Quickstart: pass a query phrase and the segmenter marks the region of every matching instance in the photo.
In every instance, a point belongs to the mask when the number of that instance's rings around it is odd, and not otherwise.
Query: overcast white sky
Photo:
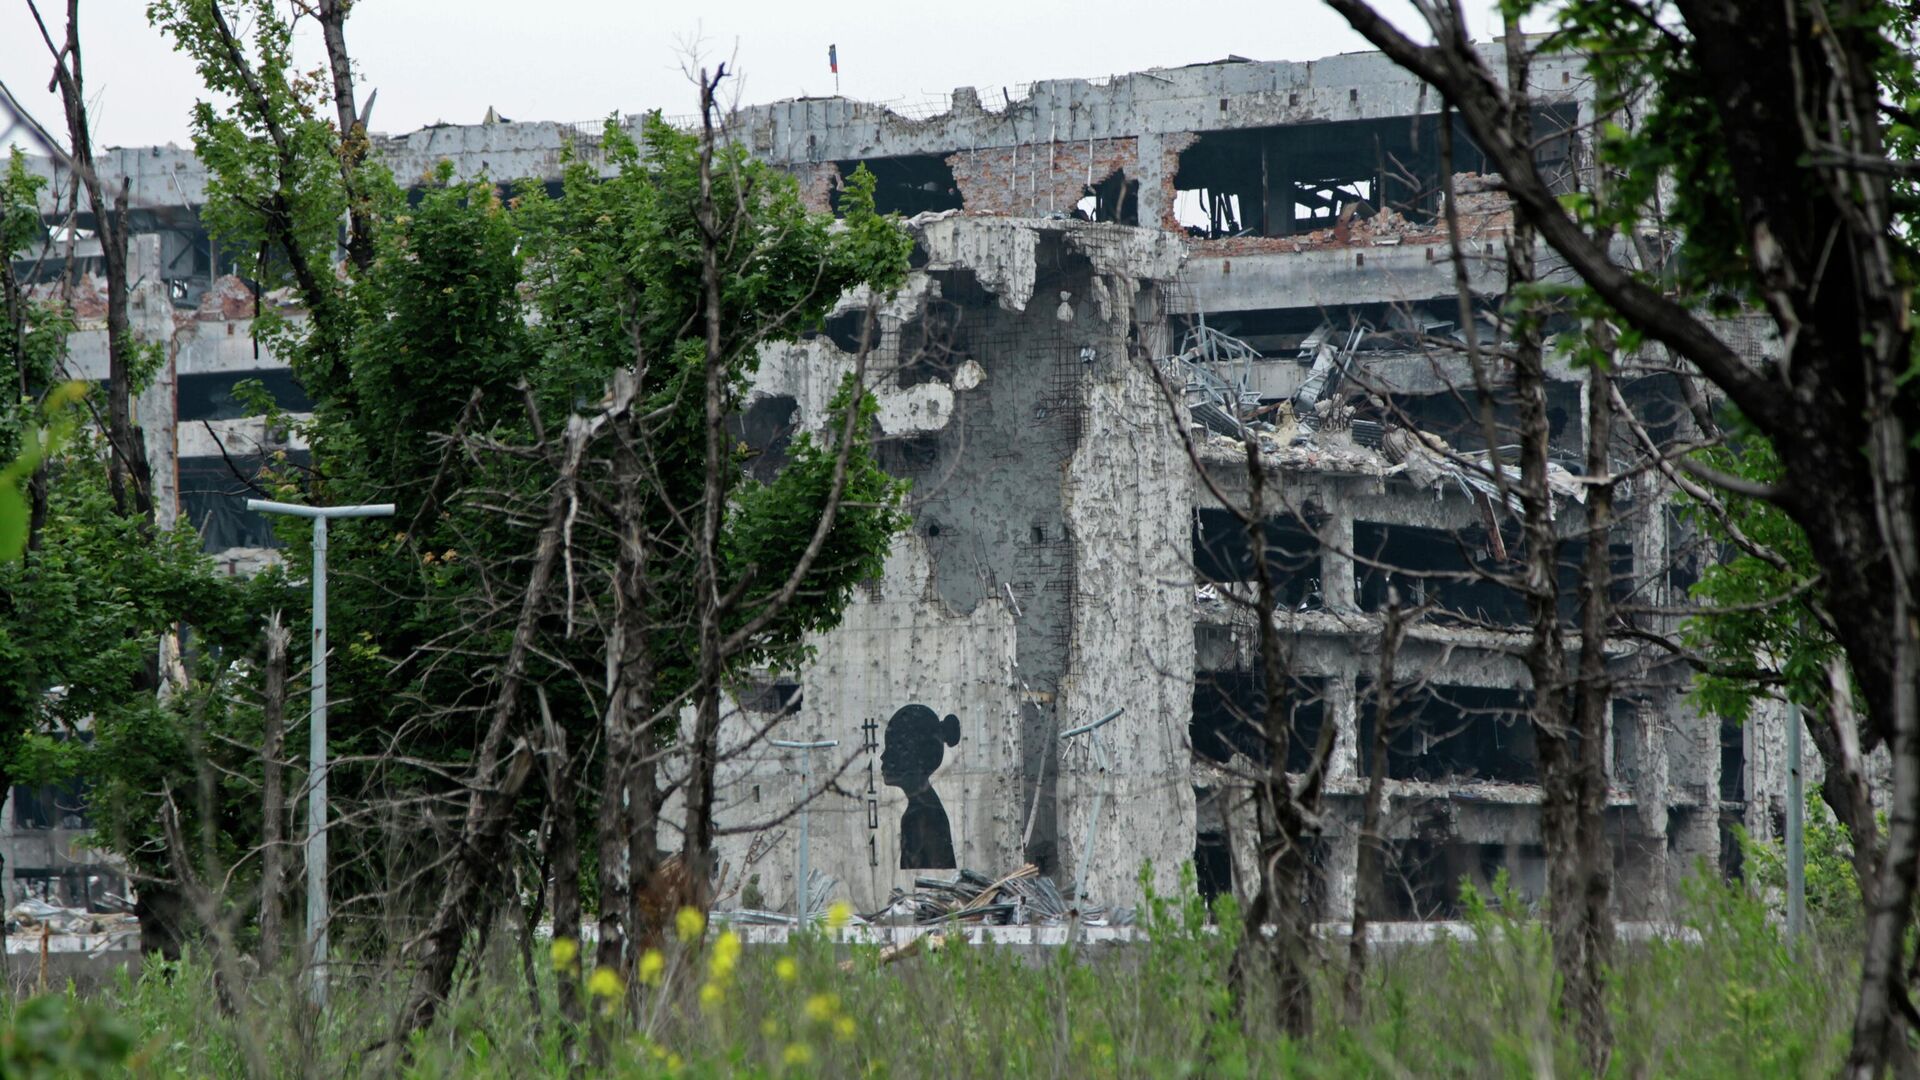
[[[690,47],[710,62],[730,59],[742,78],[734,89],[747,104],[835,92],[826,57],[829,44],[838,45],[842,94],[873,101],[920,100],[973,84],[989,99],[999,88],[1049,78],[1084,77],[1220,59],[1231,53],[1261,60],[1307,60],[1367,46],[1317,0],[1172,3],[1161,0],[980,0],[967,4],[881,0],[803,3],[792,0],[709,0],[683,4],[613,0],[360,0],[346,28],[359,72],[359,94],[379,88],[372,129],[397,134],[436,122],[477,123],[490,105],[513,120],[587,121],[659,107],[672,114],[694,111],[694,91],[681,69]],[[145,21],[145,0],[82,0],[82,43],[97,146],[187,143],[188,109],[201,90],[192,67]],[[0,77],[49,130],[65,135],[58,95],[47,92],[50,60],[23,0],[0,0]],[[321,62],[317,32],[308,32],[302,52],[308,63]],[[39,0],[50,20],[64,17],[62,0]],[[1483,39],[1492,30],[1484,14],[1472,29]]]

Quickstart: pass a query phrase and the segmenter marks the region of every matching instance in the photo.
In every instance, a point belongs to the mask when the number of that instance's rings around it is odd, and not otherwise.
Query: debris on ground
[[[1124,926],[1133,924],[1134,911],[1126,907],[1111,908],[1083,899],[1076,901],[1050,878],[1040,874],[1036,866],[1029,864],[998,879],[967,869],[959,869],[953,878],[916,877],[913,891],[895,889],[887,907],[866,917],[867,922],[900,925],[926,925],[957,922],[1007,926],[1059,925],[1076,916],[1083,926]]]

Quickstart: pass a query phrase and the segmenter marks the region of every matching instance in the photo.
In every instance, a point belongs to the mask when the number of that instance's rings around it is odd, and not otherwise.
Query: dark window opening
[[[1745,816],[1743,810],[1719,815],[1719,865],[1724,878],[1731,881],[1744,881],[1744,850],[1740,841],[1740,830],[1745,826]]]
[[[919,213],[963,209],[963,200],[952,171],[941,155],[910,155],[895,157],[835,162],[841,176],[851,176],[856,168],[864,164],[875,177],[875,208],[882,213],[897,213],[910,217]],[[837,187],[830,194],[830,203],[836,214],[840,212],[841,189]]]
[[[1367,612],[1386,608],[1390,586],[1404,609],[1432,604],[1434,621],[1498,626],[1523,624],[1529,616],[1521,592],[1487,575],[1515,573],[1521,542],[1519,528],[1502,514],[1501,538],[1508,561],[1500,560],[1490,534],[1479,526],[1455,531],[1365,522],[1355,523],[1355,567],[1360,607]]]
[[[1720,724],[1720,778],[1719,782],[1720,798],[1725,802],[1744,802],[1746,798],[1744,741],[1744,730],[1740,722],[1723,719]]]
[[[1200,133],[1196,141],[1179,155],[1175,215],[1190,235],[1212,238],[1240,235],[1277,236],[1322,229],[1389,210],[1417,224],[1431,223],[1441,210],[1440,117],[1430,116],[1335,122]],[[1550,106],[1534,110],[1535,153],[1556,192],[1572,191],[1577,176],[1577,142],[1571,133],[1577,114],[1570,106]],[[1487,173],[1492,171],[1463,124],[1455,123],[1453,168],[1456,173]]]
[[[1429,394],[1396,394],[1388,411],[1388,422],[1437,435],[1459,450],[1476,451],[1487,448],[1486,430],[1482,415],[1482,404],[1469,384],[1455,392],[1447,391]],[[1550,456],[1571,471],[1583,472],[1584,434],[1578,385],[1551,381],[1546,387]],[[1517,447],[1520,441],[1520,415],[1509,388],[1501,388],[1493,394],[1494,437],[1502,447]]]
[[[1489,501],[1483,509],[1498,527],[1498,544],[1493,533],[1482,525],[1455,530],[1355,522],[1355,539],[1357,591],[1362,610],[1373,612],[1385,609],[1389,586],[1396,590],[1402,607],[1432,606],[1427,618],[1440,623],[1497,628],[1523,625],[1529,618],[1525,600],[1516,583],[1526,555],[1519,522]],[[1556,556],[1560,618],[1570,623],[1578,617],[1580,580],[1585,556],[1585,540],[1562,539]],[[1635,586],[1632,544],[1610,544],[1609,600],[1619,604],[1629,597]]]
[[[1414,121],[1358,121],[1203,133],[1180,156],[1176,184],[1176,216],[1190,235],[1213,238],[1240,235],[1277,236],[1323,228],[1390,208],[1422,221],[1434,214],[1437,189],[1437,118]],[[1422,134],[1420,151],[1413,148],[1415,126]]]
[[[822,332],[841,351],[855,355],[861,350],[863,338],[866,334],[866,311],[862,308],[827,316],[823,321]],[[878,344],[877,339],[866,343],[869,349]]]
[[[787,680],[778,680],[770,682],[751,683],[736,689],[736,700],[742,711],[789,716],[799,714],[803,701],[801,684]]]
[[[93,914],[129,911],[126,885],[121,874],[105,866],[84,865],[55,868],[18,868],[13,871],[13,901],[33,899],[64,908],[84,910]]]
[[[753,455],[747,466],[748,474],[761,483],[771,483],[787,459],[787,448],[798,428],[796,421],[797,403],[793,396],[777,395],[754,399],[743,412],[728,420],[728,429],[735,439],[746,444]]]
[[[57,784],[33,787],[18,784],[12,789],[14,827],[21,829],[84,829],[93,827],[87,804],[87,784],[83,779],[75,778]]]
[[[884,470],[895,476],[910,476],[931,470],[938,464],[940,457],[939,442],[932,433],[917,433],[879,440],[877,448],[877,459]]]
[[[1383,921],[1409,921],[1458,918],[1462,913],[1460,898],[1463,883],[1469,884],[1483,897],[1493,898],[1495,883],[1503,870],[1518,900],[1528,904],[1544,894],[1546,862],[1541,844],[1487,844],[1420,837],[1390,842],[1381,880],[1356,883],[1356,889],[1370,890],[1371,907]]]
[[[1639,778],[1639,755],[1640,723],[1638,710],[1635,703],[1629,700],[1615,700],[1612,709],[1613,757],[1612,764],[1612,784],[1617,787],[1635,788]]]
[[[902,388],[929,382],[950,380],[954,372],[968,357],[956,347],[961,310],[955,305],[944,301],[930,300],[923,316],[905,324],[901,330],[898,353],[901,359],[894,373],[895,384]]]
[[[275,548],[283,546],[273,532],[270,516],[245,509],[245,499],[261,495],[252,485],[269,465],[276,471],[299,471],[310,459],[307,451],[285,451],[283,460],[272,460],[260,455],[234,456],[231,463],[222,457],[184,457],[178,460],[180,510],[183,517],[200,533],[205,551],[215,552],[234,547]]]
[[[1295,516],[1285,515],[1269,519],[1265,528],[1264,555],[1281,604],[1296,610],[1319,610],[1323,605],[1320,583],[1320,548],[1317,536]],[[1194,513],[1192,535],[1193,560],[1199,582],[1248,583],[1255,579],[1255,562],[1247,529],[1233,513],[1219,508],[1198,508]]]
[[[1198,836],[1194,856],[1199,893],[1209,906],[1221,895],[1231,895],[1233,884],[1231,855],[1226,836],[1219,834]]]
[[[250,411],[234,393],[235,384],[244,380],[258,380],[281,410],[289,412],[307,412],[312,410],[312,403],[289,369],[270,368],[221,372],[181,374],[177,383],[177,415],[180,422],[235,419],[250,415]]]
[[[1198,891],[1210,906],[1218,896],[1232,894],[1233,877],[1228,816],[1230,809],[1226,804],[1229,793],[1219,788],[1196,786],[1194,790],[1196,802],[1196,842],[1194,859]]]
[[[1117,171],[1106,179],[1084,189],[1084,196],[1077,205],[1073,215],[1077,219],[1137,226],[1139,222],[1138,203],[1139,181],[1126,179],[1124,171]]]
[[[1244,754],[1257,763],[1265,765],[1268,755],[1263,729],[1267,701],[1262,676],[1247,672],[1199,672],[1195,678],[1190,738],[1195,754],[1224,765],[1236,753]],[[1309,767],[1325,716],[1324,681],[1317,678],[1293,678],[1289,680],[1288,712],[1291,720],[1286,767],[1289,772],[1302,773]]]
[[[1344,342],[1351,327],[1362,327],[1362,335],[1354,342],[1355,353],[1414,352],[1437,347],[1434,339],[1457,339],[1458,303],[1450,298],[1413,304],[1385,302],[1279,308],[1206,311],[1205,325],[1248,344],[1266,357],[1308,360],[1329,327]],[[1175,315],[1169,319],[1175,340],[1184,340],[1198,322],[1196,315]],[[1490,338],[1491,328],[1483,330],[1482,341]],[[1472,389],[1468,379],[1462,390]]]
[[[1387,775],[1390,779],[1416,781],[1457,780],[1484,780],[1530,784],[1539,782],[1534,735],[1528,713],[1530,696],[1522,691],[1498,688],[1427,685],[1412,694],[1394,708],[1388,739]],[[1374,735],[1379,705],[1368,680],[1360,681],[1359,745],[1361,771],[1370,774],[1373,764]]]

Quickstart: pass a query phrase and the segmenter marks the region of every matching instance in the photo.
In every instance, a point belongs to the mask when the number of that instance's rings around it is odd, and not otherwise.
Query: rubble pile
[[[953,878],[916,877],[912,891],[895,889],[886,908],[865,917],[871,923],[902,925],[926,925],[956,922],[1008,926],[1042,926],[1063,924],[1076,917],[1083,926],[1128,926],[1134,922],[1134,909],[1122,906],[1110,908],[1080,898],[1076,905],[1071,888],[1064,890],[1030,863],[998,880],[969,869],[959,869]]]
[[[7,910],[5,921],[7,953],[52,952],[98,955],[136,949],[139,942],[139,922],[131,910],[117,911],[91,911],[85,908],[64,907],[31,896]]]

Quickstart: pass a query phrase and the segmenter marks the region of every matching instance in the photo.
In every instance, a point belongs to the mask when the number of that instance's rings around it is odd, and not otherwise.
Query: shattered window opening
[[[875,208],[880,213],[898,213],[907,218],[922,213],[964,209],[963,199],[952,170],[942,156],[929,154],[841,161],[835,163],[841,177],[851,176],[862,164],[875,176]],[[836,185],[829,195],[829,205],[837,215],[842,213],[840,205],[842,186]]]

